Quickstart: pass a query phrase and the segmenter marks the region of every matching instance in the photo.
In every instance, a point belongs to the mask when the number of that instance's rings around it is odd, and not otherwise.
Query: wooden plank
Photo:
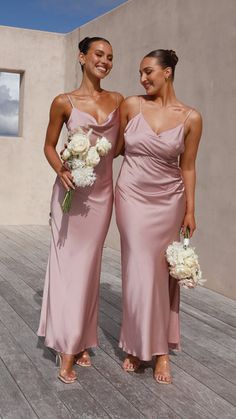
[[[217,331],[213,328],[184,313],[181,313],[181,325],[184,335],[188,337],[192,340],[196,342],[200,346],[207,347],[208,351],[212,352],[230,364],[232,364],[232,369],[236,364],[236,340],[228,336],[222,332],[217,330]]]
[[[40,269],[43,273],[44,271],[46,262],[39,259],[39,257],[32,252],[30,247],[25,247],[25,248],[13,241],[9,239],[5,239],[7,238],[0,232],[0,251],[1,251],[7,254],[10,254],[14,259],[19,260],[19,259],[26,264],[27,264],[33,268],[35,268]]]
[[[97,349],[95,359],[94,357],[93,363],[95,367],[108,381],[112,383],[119,392],[134,406],[143,414],[145,418],[169,418],[177,419],[179,416],[163,401],[161,401],[157,393],[150,393],[149,389],[142,385],[138,379],[137,374],[129,374],[124,372],[121,367],[120,363],[117,363],[117,356],[114,360],[109,356],[110,350],[108,354],[101,349]],[[107,342],[103,342],[109,340],[101,333],[99,334],[100,340],[100,346],[108,348]]]
[[[14,419],[18,418],[23,419],[33,419],[38,418],[31,406],[25,398],[23,394],[14,380],[14,379],[1,359],[0,360],[0,417],[4,419]]]
[[[211,304],[197,296],[189,292],[190,293],[183,293],[182,291],[181,296],[181,300],[185,303],[194,307],[201,311],[226,323],[235,328],[236,326],[236,310],[234,309],[227,310],[226,307],[222,309],[213,303],[215,302],[211,300]],[[196,290],[191,290],[194,291]]]
[[[189,305],[182,302],[180,303],[181,311],[187,314],[191,315],[191,317],[195,318],[208,325],[212,327],[216,330],[217,330],[221,331],[235,339],[236,339],[236,328],[235,328],[220,320],[205,313],[204,313],[197,309]]]
[[[17,344],[15,340],[0,321],[1,347],[1,358],[23,394],[25,398],[31,406],[34,413],[35,411],[35,416],[41,417],[64,418],[69,419],[70,415],[68,410],[59,399],[50,386],[46,382],[42,374],[36,369],[34,364],[30,360]],[[9,402],[14,404],[11,396]],[[17,414],[14,418],[18,418]],[[43,415],[47,412],[46,416]]]
[[[75,390],[71,390],[61,391],[58,393],[60,398],[63,402],[68,408],[73,418],[86,419],[107,419],[111,417],[108,413],[107,414],[97,401],[89,395],[87,391],[83,389],[77,389]]]
[[[11,286],[12,286],[17,293],[26,300],[28,304],[30,304],[33,308],[38,309],[42,306],[41,305],[42,297],[36,292],[25,282],[20,278],[20,276],[13,272],[8,269],[8,267],[0,262],[0,278],[6,282]]]

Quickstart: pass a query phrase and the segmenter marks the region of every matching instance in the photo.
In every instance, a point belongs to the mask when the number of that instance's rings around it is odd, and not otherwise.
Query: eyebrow
[[[104,51],[102,50],[96,49],[95,52],[98,52],[104,54]],[[113,57],[113,54],[108,54],[108,56]]]
[[[144,70],[139,70],[139,74],[141,75],[143,71],[144,72],[148,70],[152,70],[154,68],[150,66],[148,66],[143,69]]]

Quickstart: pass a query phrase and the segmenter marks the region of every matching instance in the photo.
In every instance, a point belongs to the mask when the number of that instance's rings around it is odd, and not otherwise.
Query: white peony
[[[101,139],[97,139],[96,146],[97,152],[98,152],[100,156],[104,156],[108,154],[109,151],[112,147],[111,143],[104,137],[99,138]]]
[[[62,160],[67,161],[71,156],[71,155],[70,151],[66,148],[65,148],[62,154],[62,157],[61,155]]]
[[[87,154],[86,160],[86,164],[89,166],[94,167],[100,162],[100,158],[95,146],[91,146]]]
[[[206,281],[202,279],[202,273],[198,261],[198,257],[195,252],[194,248],[185,243],[178,242],[174,242],[170,245],[169,245],[166,251],[166,258],[169,265],[170,274],[173,278],[177,279],[179,284],[186,288],[193,288],[197,285],[202,285]]]
[[[81,187],[92,186],[96,179],[96,176],[92,167],[87,167],[85,166],[81,168],[78,168],[72,171],[72,174],[74,182],[77,187]]]
[[[70,136],[70,142],[69,142],[67,147],[70,153],[74,156],[78,156],[82,157],[86,155],[88,151],[90,146],[90,142],[88,134],[85,134],[78,132]]]

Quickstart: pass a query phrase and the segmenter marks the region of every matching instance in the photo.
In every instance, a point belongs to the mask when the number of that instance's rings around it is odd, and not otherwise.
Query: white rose
[[[61,157],[63,161],[64,160],[65,161],[69,159],[71,155],[70,151],[66,148],[63,152]]]
[[[87,154],[86,160],[86,164],[89,166],[94,167],[100,162],[100,158],[95,146],[91,146]]]
[[[104,156],[108,153],[112,146],[110,142],[104,137],[97,139],[96,145],[96,149],[100,156]]]
[[[82,133],[75,133],[72,137],[71,135],[71,139],[68,145],[68,149],[71,153],[73,155],[78,155],[82,157],[86,155],[88,150],[89,150],[90,144],[90,143],[89,139],[87,135]]]

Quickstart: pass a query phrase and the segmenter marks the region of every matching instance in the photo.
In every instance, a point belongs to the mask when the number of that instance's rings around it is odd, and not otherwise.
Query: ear
[[[82,66],[85,64],[85,57],[84,53],[80,52],[79,55],[79,61]]]
[[[171,79],[172,77],[172,68],[170,67],[166,67],[164,70],[164,75],[165,79]]]

